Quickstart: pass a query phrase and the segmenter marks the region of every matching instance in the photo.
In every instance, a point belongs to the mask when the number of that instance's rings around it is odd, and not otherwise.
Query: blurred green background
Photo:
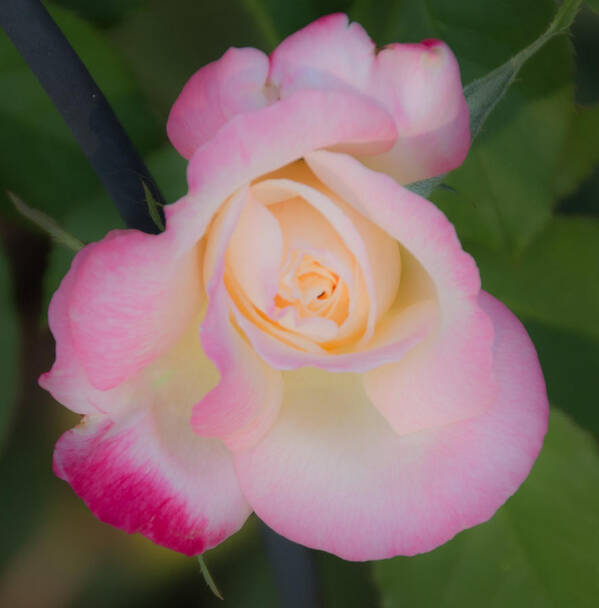
[[[487,123],[463,166],[446,178],[447,189],[436,190],[432,198],[454,222],[463,243],[479,263],[484,288],[503,300],[523,320],[537,347],[546,378],[553,411],[545,447],[529,479],[489,523],[462,533],[453,541],[427,555],[357,565],[314,551],[323,607],[461,606],[597,606],[599,601],[599,227],[599,14],[596,0],[579,13],[570,36],[554,40],[529,62]],[[83,241],[98,239],[122,222],[61,119],[8,39],[0,32],[0,385],[0,607],[210,606],[219,604],[202,581],[197,562],[156,546],[140,536],[129,536],[97,521],[66,484],[51,474],[53,442],[78,420],[37,387],[36,378],[52,364],[53,346],[45,318],[49,299],[69,265],[72,254],[51,244],[47,237],[15,213],[3,191],[13,190],[29,205],[47,212]],[[170,107],[187,78],[202,65],[218,57],[230,46],[255,46],[268,52],[285,36],[325,13],[344,11],[363,24],[378,44],[435,37],[447,40],[460,61],[464,85],[496,67],[541,34],[557,8],[553,0],[309,0],[222,0],[218,3],[201,0],[62,0],[46,4],[106,95],[169,202],[185,194],[184,162],[166,141],[165,122]],[[273,573],[254,519],[242,531],[206,556],[228,606],[272,608],[280,605]]]

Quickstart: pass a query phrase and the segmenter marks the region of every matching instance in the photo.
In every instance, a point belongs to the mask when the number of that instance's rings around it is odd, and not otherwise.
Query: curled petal
[[[241,449],[258,441],[270,427],[279,410],[282,396],[282,384],[280,373],[264,363],[245,341],[231,322],[231,303],[223,280],[225,267],[225,253],[243,209],[248,204],[249,190],[244,188],[234,196],[221,212],[221,216],[211,232],[207,250],[214,250],[213,257],[216,262],[207,287],[209,301],[207,313],[201,328],[201,340],[206,354],[216,363],[221,377],[218,385],[202,398],[194,407],[191,424],[198,435],[221,438],[230,449]]]
[[[429,551],[453,537],[457,532],[488,520],[526,478],[541,447],[547,426],[548,408],[543,378],[534,348],[521,324],[503,305],[484,293],[479,303],[495,326],[494,361],[499,390],[492,407],[480,416],[451,425],[401,436],[397,435],[371,405],[361,387],[360,378],[352,374],[328,374],[321,370],[307,369],[286,373],[284,406],[271,432],[256,447],[235,454],[235,465],[245,495],[259,517],[279,533],[296,542],[334,553],[349,560],[374,560]]]
[[[214,136],[216,132],[234,116],[240,113],[255,110],[269,104],[265,86],[269,68],[268,57],[259,50],[252,48],[237,48],[231,47],[220,59],[205,66],[196,72],[185,85],[170,112],[167,124],[167,133],[172,143],[182,156],[189,160],[197,148]]]

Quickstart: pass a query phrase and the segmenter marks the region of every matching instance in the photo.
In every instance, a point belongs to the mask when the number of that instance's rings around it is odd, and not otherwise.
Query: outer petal
[[[399,362],[379,367],[365,374],[365,384],[369,397],[398,433],[409,433],[434,425],[442,425],[480,414],[490,406],[495,394],[492,365],[493,328],[487,316],[480,308],[476,300],[480,287],[478,271],[471,257],[462,250],[452,225],[434,205],[399,185],[387,175],[371,171],[350,156],[321,151],[306,156],[306,161],[319,178],[349,203],[398,240],[422,266],[433,281],[441,317],[438,329],[411,351]],[[400,283],[398,298],[399,302],[406,288]]]
[[[382,50],[377,56],[370,85],[374,96],[393,114],[398,132],[398,138],[392,150],[379,156],[361,158],[372,168],[388,173],[401,183],[409,183],[447,172],[462,164],[470,147],[469,110],[463,94],[459,68],[455,57],[446,44],[437,40],[428,40],[418,44],[393,44]]]
[[[403,436],[396,435],[370,405],[356,376],[304,370],[287,374],[285,403],[279,419],[267,437],[253,449],[235,454],[236,469],[245,495],[256,512],[270,527],[291,540],[354,560],[383,559],[399,554],[412,555],[430,550],[452,538],[457,532],[488,520],[526,478],[542,444],[547,425],[548,408],[544,382],[534,347],[517,319],[500,303],[483,293],[480,303],[495,325],[494,362],[500,390],[492,408],[481,416],[444,427]]]
[[[391,151],[374,157],[362,157],[370,166],[388,173],[401,183],[408,183],[443,173],[455,168],[463,162],[470,145],[469,112],[463,93],[458,64],[451,50],[442,41],[426,40],[419,44],[395,44],[387,46],[377,54],[373,43],[359,24],[349,23],[346,15],[336,14],[321,18],[284,40],[271,55],[270,80],[279,88],[282,97],[302,89],[336,89],[355,90],[373,97],[393,115],[399,138]]]
[[[301,89],[320,88],[352,88],[366,92],[369,83],[375,52],[375,45],[359,23],[349,23],[347,15],[338,13],[322,17],[285,39],[271,54],[270,81],[279,88],[283,97]]]
[[[244,448],[257,442],[270,427],[279,410],[282,397],[282,383],[280,373],[263,362],[245,341],[231,322],[231,303],[224,284],[225,252],[243,208],[248,203],[249,189],[244,188],[234,196],[222,211],[211,231],[208,251],[217,262],[207,287],[209,304],[206,316],[201,328],[201,338],[205,353],[217,364],[221,377],[219,384],[195,405],[191,422],[193,428],[200,436],[220,437],[230,449]]]
[[[54,459],[55,474],[68,482],[99,519],[129,532],[139,532],[160,544],[189,555],[200,553],[222,541],[241,526],[251,511],[239,489],[229,452],[218,440],[201,438],[193,433],[188,422],[192,404],[215,383],[217,372],[203,353],[195,327],[191,326],[179,344],[146,368],[136,379],[107,392],[112,400],[128,401],[120,404],[121,414],[114,416],[88,416],[80,426],[65,433],[57,444]]]
[[[269,67],[268,57],[259,50],[251,48],[230,48],[220,59],[205,66],[195,73],[186,84],[171,110],[167,124],[167,132],[172,143],[182,156],[189,159],[198,147],[207,141],[233,116],[240,113],[255,110],[268,104],[265,88]]]
[[[91,385],[79,360],[73,345],[68,308],[74,283],[82,261],[88,254],[90,248],[86,248],[75,256],[70,270],[62,280],[58,290],[54,294],[51,301],[48,314],[49,326],[56,342],[56,358],[51,370],[41,375],[39,379],[40,386],[51,393],[56,400],[75,412],[86,414],[91,414],[104,411],[105,392],[95,388]]]
[[[190,247],[184,252],[174,253],[172,231],[155,236],[132,230],[110,232],[102,241],[90,245],[78,255],[83,259],[76,265],[74,282],[67,306],[73,345],[92,385],[103,390],[111,388],[137,372],[174,343],[199,309],[202,294],[200,261],[197,248]]]

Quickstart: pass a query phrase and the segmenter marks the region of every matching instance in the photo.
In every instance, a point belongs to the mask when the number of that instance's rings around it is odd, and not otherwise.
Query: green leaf
[[[599,12],[599,0],[586,0],[586,4],[593,10],[596,12]]]
[[[160,215],[159,208],[160,204],[154,197],[146,182],[142,180],[142,185],[146,202],[150,216],[155,225],[160,229],[158,230],[164,231],[165,227],[164,223]]]
[[[571,415],[577,423],[599,436],[599,409],[597,405],[597,381],[596,374],[599,369],[599,339],[575,331],[562,329],[543,322],[521,318],[536,348],[546,381],[550,401]]]
[[[519,316],[551,325],[557,328],[575,331],[599,340],[599,220],[579,217],[555,217],[522,254],[510,256],[502,252],[496,252],[476,242],[465,241],[464,246],[474,256],[481,273],[483,288],[499,298]]]
[[[208,568],[202,555],[198,555],[198,560],[203,577],[208,586],[214,595],[221,600],[225,600],[224,599],[218,588],[215,583],[213,578]]]
[[[595,607],[599,591],[599,527],[596,522],[599,511],[599,456],[594,439],[575,425],[562,413],[555,411],[551,415],[549,431],[541,454],[528,480],[489,522],[461,533],[452,541],[430,553],[410,558],[398,558],[374,563],[374,572],[383,600],[383,608],[394,608],[402,606],[433,606],[437,608],[462,608],[466,606],[493,608]]]
[[[462,202],[469,197],[483,203],[477,211],[469,204],[457,217],[467,219],[466,225],[472,224],[471,215],[475,218],[473,234],[479,234],[483,239],[503,248],[520,249],[548,219],[554,199],[550,177],[557,164],[557,155],[565,135],[564,128],[554,127],[547,134],[547,119],[555,112],[565,112],[573,90],[556,91],[551,99],[535,101],[526,106],[526,99],[510,108],[516,119],[503,132],[499,131],[496,142],[474,148],[462,172],[447,181],[456,190],[465,194],[456,200]],[[570,26],[581,0],[570,0],[563,3],[547,30],[533,42],[510,58],[507,62],[466,86],[464,92],[470,111],[470,127],[472,139],[477,137],[490,114],[507,93],[523,65],[553,37]],[[445,177],[441,176],[408,187],[426,198]],[[543,137],[545,149],[554,153],[544,166],[541,162],[529,172],[522,169],[533,159],[537,162],[543,158],[536,151],[536,146]],[[439,194],[436,201],[443,208],[456,202],[455,196]],[[516,145],[516,138],[521,142],[530,142],[534,147],[532,151],[527,143]],[[505,126],[510,124],[509,117],[503,116]],[[508,143],[502,147],[502,140]]]
[[[13,412],[16,401],[20,375],[19,371],[20,359],[19,324],[13,297],[12,280],[8,263],[0,247],[0,362],[0,385],[2,389],[2,395],[0,399],[0,448],[4,440],[13,417]]]
[[[72,207],[102,191],[102,186],[63,120],[26,64],[5,36],[0,34],[0,90],[11,92],[0,97],[0,187],[18,193],[30,206],[40,210],[59,220]],[[143,152],[156,146],[162,137],[162,131],[149,111],[128,69],[102,34],[66,10],[52,9],[52,14],[106,96],[137,148]]]
[[[66,248],[76,252],[84,247],[84,243],[62,228],[55,220],[44,213],[27,205],[13,193],[7,192],[9,198],[19,213],[31,221],[52,238],[57,244],[65,246]]]
[[[566,138],[561,152],[558,170],[556,174],[555,187],[557,196],[561,198],[572,194],[583,180],[588,178],[599,163],[599,147],[597,143],[597,135],[599,131],[599,105],[591,107],[581,107],[573,108]]]

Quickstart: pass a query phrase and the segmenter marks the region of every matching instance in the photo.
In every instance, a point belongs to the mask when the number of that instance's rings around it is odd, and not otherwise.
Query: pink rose
[[[548,414],[545,386],[533,345],[519,322],[499,301],[481,291],[477,265],[462,249],[451,224],[437,208],[401,185],[452,170],[463,161],[469,146],[469,118],[455,57],[442,41],[391,45],[378,52],[362,28],[342,15],[330,15],[287,38],[269,57],[254,49],[233,49],[192,76],[173,107],[167,127],[171,141],[189,161],[189,194],[166,209],[167,229],[158,236],[120,229],[80,251],[52,301],[48,319],[57,344],[56,363],[39,381],[59,402],[86,416],[79,426],[65,433],[56,446],[54,466],[99,519],[191,556],[212,547],[239,529],[252,510],[276,531],[292,540],[357,561],[430,551],[460,531],[489,519],[525,479],[542,445]]]

